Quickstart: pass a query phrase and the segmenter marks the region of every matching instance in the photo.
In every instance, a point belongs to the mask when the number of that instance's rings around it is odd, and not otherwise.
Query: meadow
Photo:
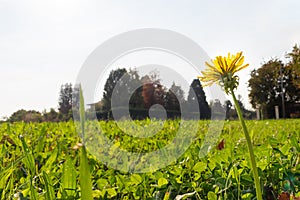
[[[58,199],[161,199],[207,199],[211,200],[224,199],[255,199],[255,191],[246,142],[238,121],[226,121],[222,133],[215,145],[205,157],[199,157],[199,152],[210,121],[202,121],[196,122],[199,126],[198,130],[192,128],[186,129],[186,134],[195,133],[192,143],[183,155],[169,165],[153,172],[141,173],[122,172],[102,163],[84,147],[73,122],[48,123],[0,123],[0,200],[15,199],[43,199],[47,200]],[[288,120],[278,120],[246,121],[253,142],[261,183],[263,187],[264,199],[277,199],[280,194],[286,192],[296,197],[300,196],[300,119],[290,119]],[[98,122],[108,137],[119,144],[124,150],[139,152],[150,152],[161,148],[173,138],[178,128],[180,121],[174,120],[168,120],[159,133],[149,138],[138,139],[128,135],[119,129],[115,121],[104,121]],[[135,123],[147,124],[147,121],[138,121]]]

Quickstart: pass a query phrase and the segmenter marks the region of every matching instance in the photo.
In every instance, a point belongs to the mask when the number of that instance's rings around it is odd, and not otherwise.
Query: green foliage
[[[243,138],[243,134],[240,130],[239,122],[235,121],[226,122],[221,135],[220,141],[224,139],[225,143],[224,148],[217,148],[213,147],[207,156],[200,159],[198,155],[209,121],[199,121],[200,129],[196,132],[199,139],[195,140],[188,150],[175,162],[168,166],[152,173],[137,174],[125,173],[109,168],[93,157],[81,146],[80,139],[72,122],[48,123],[28,123],[0,124],[0,199],[31,199],[73,199],[83,199],[84,182],[86,181],[87,190],[91,192],[94,199],[174,199],[180,196],[184,199],[255,199],[254,183],[247,151],[246,142]],[[276,199],[280,193],[284,191],[298,196],[300,191],[299,185],[300,159],[300,120],[270,120],[268,121],[246,121],[254,146],[255,155],[257,159],[258,170],[261,182],[264,189],[264,195]],[[140,152],[151,151],[167,144],[173,137],[176,132],[179,121],[168,121],[162,133],[148,140],[138,139],[133,140],[119,129],[115,122],[98,122],[110,139],[118,138],[123,148]],[[147,121],[136,121],[136,123],[147,124]],[[91,183],[84,179],[89,177],[90,172]],[[149,141],[153,142],[151,144],[145,143]],[[86,174],[86,178],[80,174]]]
[[[9,117],[8,121],[11,122],[16,122],[20,121],[29,122],[42,122],[43,120],[43,116],[37,111],[31,110],[27,111],[22,109],[15,112]]]

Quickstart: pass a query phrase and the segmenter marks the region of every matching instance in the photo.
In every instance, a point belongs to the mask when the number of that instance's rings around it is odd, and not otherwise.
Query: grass
[[[181,157],[170,165],[151,173],[132,174],[118,171],[103,164],[87,151],[79,137],[73,122],[59,123],[16,123],[12,124],[4,123],[0,125],[0,199],[92,199],[173,199],[178,195],[192,194],[189,199],[255,199],[255,189],[247,151],[246,142],[243,137],[238,121],[226,122],[218,142],[224,139],[224,148],[213,147],[209,154],[201,159],[198,155],[209,121],[199,121],[199,129],[196,133],[198,137]],[[258,171],[263,189],[263,197],[270,196],[275,199],[283,192],[287,192],[296,196],[300,196],[299,179],[300,165],[300,119],[287,120],[246,121],[253,144],[258,167]],[[120,130],[115,122],[98,122],[109,138],[114,139],[118,138],[124,149],[140,152],[152,151],[159,145],[165,146],[174,136],[173,132],[177,130],[179,121],[168,121],[160,133],[148,139],[141,139],[129,136]],[[150,122],[135,122],[146,124]],[[85,126],[89,126],[87,121]]]

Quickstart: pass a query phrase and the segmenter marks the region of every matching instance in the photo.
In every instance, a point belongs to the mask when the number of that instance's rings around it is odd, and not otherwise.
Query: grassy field
[[[187,128],[185,134],[196,133],[192,144],[184,154],[170,165],[151,173],[137,173],[121,172],[103,164],[84,148],[73,122],[59,123],[16,123],[12,124],[6,123],[0,124],[0,200],[15,199],[87,199],[93,198],[98,199],[165,199],[179,199],[179,195],[188,194],[181,199],[255,199],[255,192],[246,143],[238,121],[225,122],[223,130],[218,142],[205,157],[199,159],[199,151],[210,121],[198,121],[199,129]],[[300,196],[300,120],[288,120],[246,121],[253,140],[259,170],[259,174],[263,188],[265,199],[275,199],[283,192],[287,192],[296,196]],[[180,121],[170,121],[166,122],[159,134],[146,138],[136,138],[121,131],[114,121],[99,123],[108,138],[117,143],[122,149],[141,153],[150,152],[161,148],[176,135]],[[147,126],[147,121],[136,122]],[[118,160],[112,153],[112,159]]]

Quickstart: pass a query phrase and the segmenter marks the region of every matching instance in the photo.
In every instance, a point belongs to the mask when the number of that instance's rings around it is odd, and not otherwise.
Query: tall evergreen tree
[[[198,103],[199,107],[200,115],[200,119],[209,119],[211,115],[210,113],[210,109],[206,99],[206,96],[202,86],[199,80],[200,79],[194,79],[190,86],[190,87],[187,104],[188,104],[188,109],[191,112],[195,111],[189,105],[190,105],[194,102]],[[193,93],[194,91],[194,95]]]

